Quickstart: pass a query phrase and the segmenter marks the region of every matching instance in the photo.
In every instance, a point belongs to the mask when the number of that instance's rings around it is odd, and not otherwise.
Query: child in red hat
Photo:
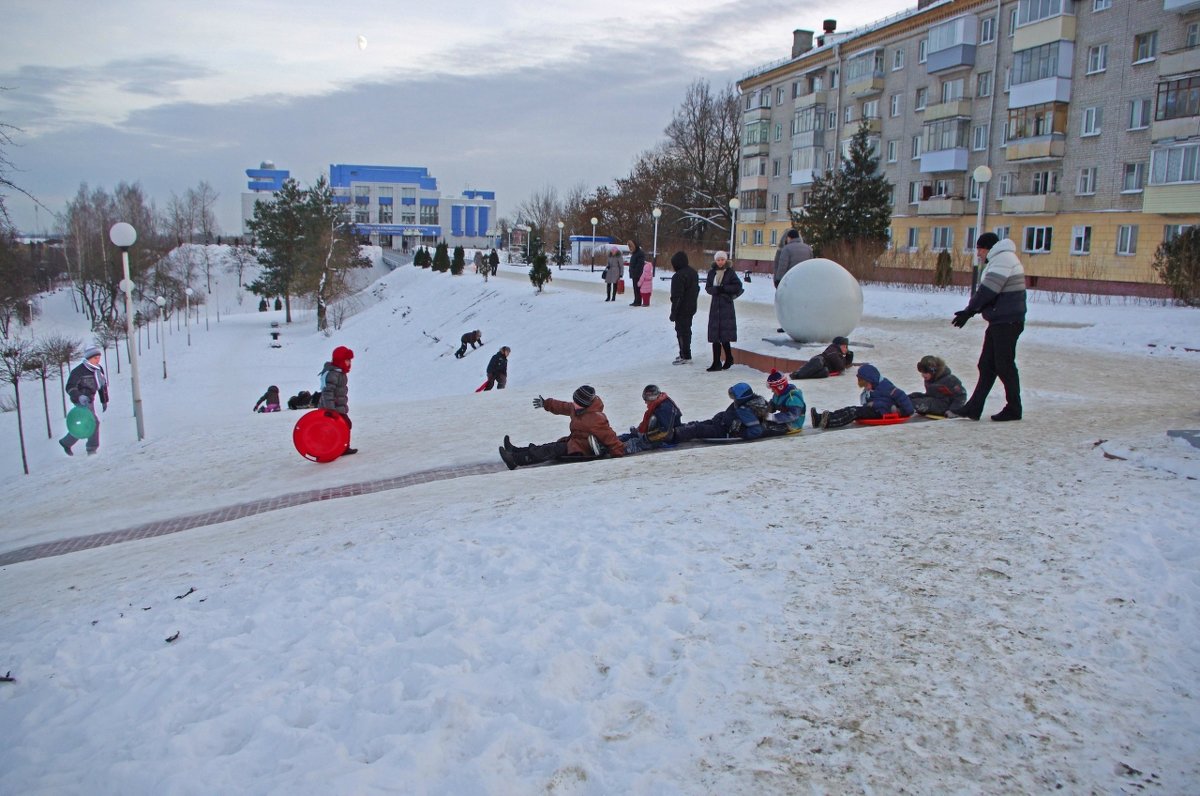
[[[351,368],[351,362],[355,354],[346,346],[338,346],[333,350],[331,361],[326,362],[320,374],[321,393],[317,408],[334,410],[339,413],[346,423],[348,428],[353,428],[348,413],[348,385],[347,375]],[[348,446],[342,455],[349,455],[357,453],[357,449]]]

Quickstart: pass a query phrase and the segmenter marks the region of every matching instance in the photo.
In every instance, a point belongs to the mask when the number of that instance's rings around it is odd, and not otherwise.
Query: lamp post
[[[186,308],[185,313],[185,327],[187,330],[187,344],[190,348],[191,343],[190,330],[190,299],[194,292],[192,288],[189,287],[185,289],[185,304]]]
[[[985,217],[987,185],[992,177],[992,171],[987,165],[980,165],[973,170],[973,177],[978,187],[978,203],[976,223],[976,239],[983,233],[983,226]],[[981,262],[977,248],[975,250],[972,267],[971,288],[970,292],[973,297],[977,287]]]
[[[731,210],[731,226],[729,250],[730,265],[736,269],[736,259],[734,255],[734,249],[737,218],[737,213],[740,206],[740,201],[736,196],[730,199],[728,204]]]
[[[163,362],[163,378],[167,379],[167,364],[165,342],[165,335],[162,331],[165,320],[165,309],[166,299],[160,295],[154,300],[160,310],[159,324]]]
[[[596,228],[599,220],[595,217],[591,217],[590,221],[592,228],[592,234],[590,262],[590,272],[594,272],[595,256],[594,252],[596,239]]]
[[[138,442],[144,438],[144,428],[137,353],[133,345],[133,316],[131,295],[134,286],[130,276],[128,253],[129,248],[135,243],[137,235],[135,229],[127,222],[118,222],[111,227],[109,236],[112,243],[122,251],[123,277],[120,286],[125,296],[127,343],[130,363],[131,381],[131,390]]]
[[[652,275],[656,275],[657,248],[658,228],[660,218],[662,214],[661,208],[655,207],[652,211],[654,222],[653,246],[652,251]]]
[[[563,221],[557,221],[557,226],[559,235],[557,255],[557,263],[560,270],[562,266],[563,260],[562,239],[563,231],[565,225]]]

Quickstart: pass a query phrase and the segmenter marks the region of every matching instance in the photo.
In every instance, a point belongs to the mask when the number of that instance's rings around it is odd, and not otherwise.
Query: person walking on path
[[[497,389],[506,389],[508,357],[511,352],[510,347],[502,346],[489,362],[486,370],[487,379],[481,390],[485,391],[492,390],[494,385]]]
[[[623,277],[623,259],[619,250],[615,246],[610,249],[603,274],[603,278],[606,285],[606,301],[616,301],[617,291],[617,284]]]
[[[784,238],[784,244],[776,251],[774,266],[774,284],[777,289],[785,274],[794,266],[813,257],[812,248],[803,242],[798,231],[793,228],[786,231]]]
[[[645,267],[645,255],[636,239],[631,239],[628,244],[631,253],[629,265],[629,272],[633,294],[633,300],[629,306],[643,306],[641,287],[641,280]],[[648,306],[648,299],[643,305]]]
[[[460,339],[461,343],[460,347],[455,353],[455,357],[460,359],[464,357],[468,346],[473,350],[483,344],[482,336],[480,330],[475,330],[463,334]]]
[[[718,251],[707,276],[705,290],[711,297],[708,322],[708,341],[712,344],[713,362],[707,371],[715,371],[730,368],[733,364],[731,343],[737,340],[737,324],[734,300],[744,292],[744,288],[734,269],[729,266],[727,253]]]
[[[100,364],[102,349],[93,345],[84,350],[82,362],[71,371],[65,385],[65,390],[73,405],[87,408],[95,418],[95,426],[86,443],[86,451],[89,456],[98,452],[100,437],[100,421],[95,409],[95,401],[99,399],[103,411],[107,410],[109,400],[108,381],[104,369]],[[76,441],[75,437],[68,433],[58,441],[68,456],[74,455],[72,449]]]
[[[604,412],[604,403],[590,385],[582,385],[574,391],[571,402],[539,397],[533,399],[533,406],[551,413],[570,417],[569,435],[553,442],[523,447],[514,446],[507,435],[499,450],[500,456],[510,470],[521,466],[559,459],[592,459],[606,454],[613,457],[625,456],[624,445],[613,430]]]
[[[354,354],[352,350],[344,346],[337,346],[332,353],[331,360],[326,362],[320,374],[321,392],[317,408],[336,411],[346,423],[348,429],[353,428],[348,413],[348,374]],[[351,455],[357,453],[357,449],[348,446],[342,455]]]
[[[1001,380],[1005,390],[1006,404],[1000,412],[990,417],[997,422],[1022,420],[1023,412],[1018,369],[1015,361],[1017,341],[1023,331],[1027,307],[1024,269],[1015,252],[1015,245],[1011,239],[1001,239],[991,231],[978,236],[976,246],[978,258],[987,260],[976,291],[966,308],[955,313],[951,324],[961,329],[976,314],[981,314],[988,323],[978,364],[979,375],[973,393],[964,406],[955,415],[980,420],[986,399],[997,378]]]
[[[692,358],[691,348],[692,328],[692,320],[696,313],[699,288],[698,273],[690,266],[686,252],[678,251],[672,257],[670,262],[674,271],[671,282],[671,307],[669,320],[674,323],[680,355],[674,360],[673,364],[691,364]]]

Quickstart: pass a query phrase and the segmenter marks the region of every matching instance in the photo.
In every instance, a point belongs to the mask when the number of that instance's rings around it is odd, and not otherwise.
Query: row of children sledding
[[[682,422],[682,413],[673,400],[655,384],[647,385],[641,394],[647,408],[639,425],[618,436],[605,416],[603,401],[589,384],[577,388],[569,401],[542,398],[533,398],[533,407],[570,417],[570,434],[553,442],[517,447],[506,435],[498,453],[509,469],[552,461],[580,461],[606,456],[618,457],[695,441],[746,441],[801,432],[810,413],[802,393],[784,374],[774,370],[767,377],[770,399],[760,396],[745,382],[736,383],[727,390],[732,403],[708,420]],[[875,365],[861,364],[857,373],[861,404],[831,411],[810,410],[813,427],[822,429],[837,428],[860,420],[871,421],[906,418],[916,414],[947,417],[967,402],[965,387],[939,357],[926,355],[916,365],[925,383],[924,392],[907,394],[881,375]]]

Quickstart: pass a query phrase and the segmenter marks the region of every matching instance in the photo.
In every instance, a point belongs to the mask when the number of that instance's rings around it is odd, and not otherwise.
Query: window
[[[908,197],[909,204],[917,204],[920,198],[922,184],[917,181],[911,181],[909,184]]]
[[[976,229],[973,225],[967,227],[965,238],[963,242],[963,252],[974,252],[974,242],[977,238]]]
[[[989,125],[976,125],[972,130],[972,151],[985,151],[988,149],[989,129]]]
[[[926,63],[927,59],[927,40],[923,38],[918,43],[918,63]]]
[[[1200,115],[1200,75],[1176,80],[1160,82],[1157,87],[1155,119],[1162,120],[1195,116]]]
[[[1015,6],[1008,10],[1008,38],[1012,38],[1013,34],[1017,32],[1017,10]]]
[[[393,205],[379,205],[379,223],[384,224],[390,224],[393,220]]]
[[[1127,256],[1135,255],[1137,250],[1138,225],[1119,225],[1117,231],[1116,255]]]
[[[1144,189],[1145,183],[1145,163],[1140,162],[1136,163],[1124,163],[1122,183],[1122,192],[1127,193],[1140,192]]]
[[[879,100],[873,100],[865,101],[862,106],[862,118],[867,119],[872,119],[879,118]]]
[[[1064,103],[1047,103],[1025,107],[1010,109],[1007,115],[1006,141],[1065,134],[1068,111],[1068,106]]]
[[[836,89],[839,87],[840,73],[838,69],[830,70],[830,89]]]
[[[894,51],[893,58],[893,64],[892,69],[894,71],[903,69],[905,60],[904,52],[903,48],[899,48]]]
[[[770,208],[771,212],[779,212],[779,196],[776,192],[770,195]]]
[[[1200,178],[1200,143],[1152,149],[1151,153],[1150,184],[1155,185],[1197,182]]]
[[[777,89],[776,102],[777,105],[783,105],[785,97],[785,90],[782,86]]]
[[[1012,190],[1015,186],[1015,176],[1011,173],[1006,173],[1001,175],[997,183],[996,198],[1001,198],[1012,193]]]
[[[1073,14],[1073,5],[1072,0],[1019,0],[1018,7],[1017,24],[1022,26],[1044,19],[1065,14]]]
[[[910,250],[915,251],[919,249],[920,229],[915,227],[907,229],[907,246]]]
[[[1072,240],[1070,253],[1074,255],[1085,255],[1090,254],[1091,238],[1091,234],[1092,230],[1091,226],[1074,226],[1072,229]]]
[[[1172,224],[1170,225],[1164,225],[1163,242],[1170,243],[1187,230],[1191,228],[1191,224]]]
[[[1060,76],[1059,40],[1014,53],[1011,80],[1013,85],[1019,85],[1053,77]]]
[[[1131,100],[1129,106],[1130,107],[1128,129],[1133,130],[1148,128],[1150,126],[1152,106],[1152,100],[1148,98]]]
[[[776,178],[780,176],[781,160],[777,158],[772,160],[772,177]]]
[[[1082,123],[1081,136],[1095,136],[1100,135],[1102,126],[1102,113],[1103,109],[1100,107],[1088,107],[1084,109]]]
[[[778,230],[772,229],[770,233],[770,246],[777,246],[778,242]]]
[[[1141,63],[1155,59],[1157,55],[1157,31],[1152,31],[1135,35],[1134,40],[1134,63]]]
[[[1051,251],[1052,239],[1052,227],[1046,226],[1041,227],[1024,227],[1024,251],[1032,253],[1047,253]]]
[[[750,110],[752,107],[752,94],[749,93],[745,95],[745,110]]]
[[[759,93],[759,107],[764,108],[771,108],[771,87],[768,86],[761,89]]]
[[[980,20],[979,44],[985,44],[994,41],[995,37],[996,17],[988,17]]]
[[[1077,195],[1093,195],[1096,189],[1097,175],[1097,167],[1092,167],[1080,168],[1077,184]]]
[[[775,126],[775,134],[774,139],[777,143],[782,140],[783,130],[783,126],[782,122],[777,122]]]
[[[1087,74],[1094,74],[1106,71],[1107,63],[1107,56],[1108,44],[1101,44],[1089,47],[1087,58]]]
[[[895,184],[889,184],[888,188],[887,205],[894,207],[895,205]]]
[[[923,110],[926,108],[927,92],[927,87],[916,88],[914,110]]]
[[[422,224],[434,225],[439,223],[438,218],[438,206],[434,205],[422,205],[420,208],[420,219]]]
[[[932,227],[932,248],[934,251],[947,250],[952,250],[953,246],[953,229],[950,227]]]
[[[755,229],[753,233],[753,245],[761,246],[763,243],[763,229]]]
[[[978,73],[976,80],[976,97],[981,98],[991,96],[993,91],[993,73],[989,71]]]
[[[920,158],[922,151],[922,136],[917,135],[912,137],[911,147],[912,157],[915,160]]]
[[[1185,49],[1191,49],[1200,46],[1200,22],[1193,22],[1188,25],[1186,30]]]
[[[1040,171],[1031,174],[1031,193],[1035,195],[1044,195],[1058,193],[1058,171]]]
[[[827,128],[831,130],[835,129],[837,125],[836,112],[834,111],[829,111],[827,121]]]
[[[898,94],[892,94],[890,98],[890,116],[895,117],[899,116],[901,112],[901,94],[897,93]]]
[[[963,149],[967,148],[970,123],[968,119],[951,118],[940,120],[925,126],[926,141],[924,151],[942,151],[950,149]]]
[[[964,82],[962,78],[943,81],[941,85],[941,101],[944,103],[956,101],[963,98]]]
[[[893,163],[897,162],[898,148],[898,141],[894,139],[888,141],[886,149],[887,155],[887,163]]]
[[[1093,0],[1093,12],[1101,12],[1110,9],[1112,4],[1112,0]]]
[[[1007,93],[1010,91],[1012,82],[1012,71],[1011,67],[1005,67],[1004,72],[1004,92]]]

